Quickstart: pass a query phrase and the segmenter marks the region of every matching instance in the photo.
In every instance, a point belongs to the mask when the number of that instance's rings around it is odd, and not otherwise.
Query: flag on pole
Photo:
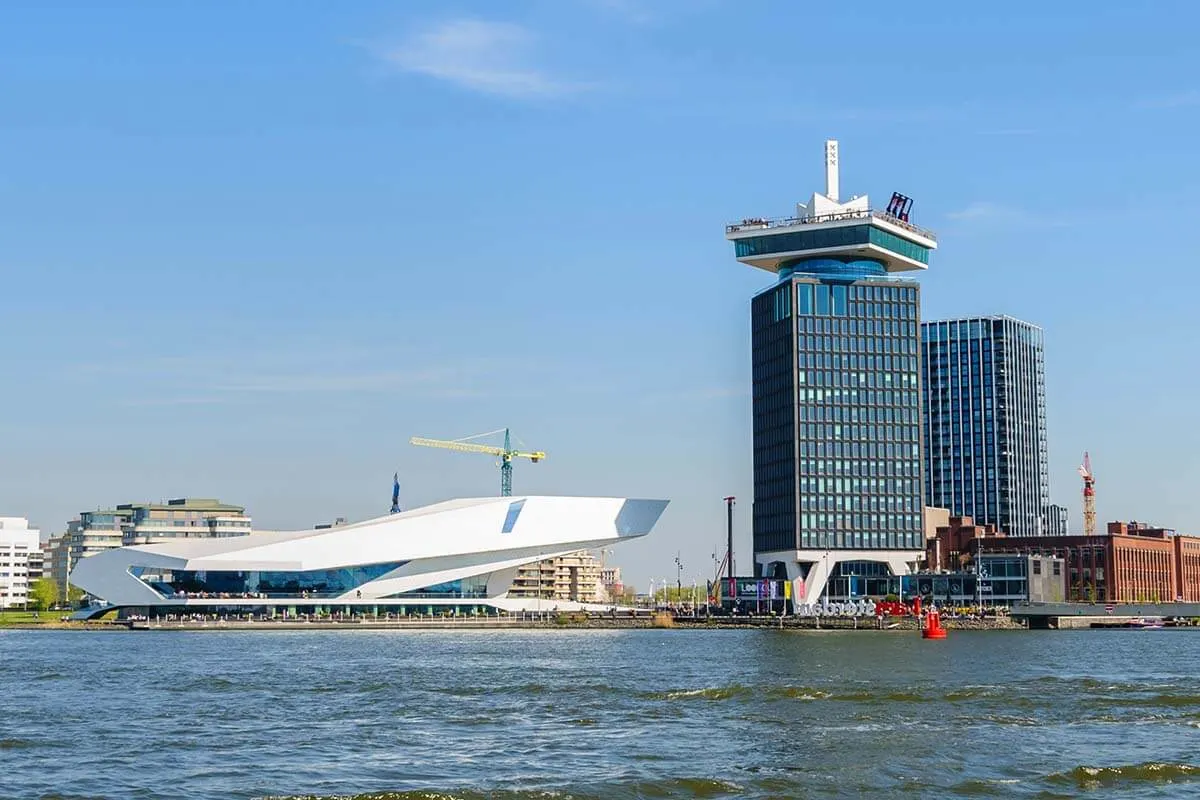
[[[398,472],[394,474],[394,478],[392,494],[392,498],[391,513],[396,513],[400,512],[399,499],[399,491]]]

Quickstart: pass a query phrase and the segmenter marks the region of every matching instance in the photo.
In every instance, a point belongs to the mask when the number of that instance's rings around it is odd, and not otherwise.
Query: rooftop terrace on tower
[[[735,243],[735,255],[740,262],[773,272],[809,271],[802,264],[874,262],[886,273],[927,269],[930,251],[937,248],[936,235],[907,221],[907,198],[897,207],[895,195],[887,210],[871,209],[867,195],[855,196],[843,203],[838,201],[838,158],[837,141],[826,141],[826,193],[814,193],[808,205],[798,203],[796,216],[778,219],[750,218],[726,226],[726,238]]]

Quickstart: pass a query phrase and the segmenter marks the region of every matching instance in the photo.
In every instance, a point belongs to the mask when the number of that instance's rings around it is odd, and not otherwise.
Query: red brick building
[[[971,562],[976,546],[976,540],[1003,538],[1004,534],[997,531],[994,525],[976,525],[971,516],[951,516],[948,525],[938,526],[934,535],[926,540],[926,568],[932,570],[959,571]]]
[[[1094,536],[980,537],[975,541],[964,540],[960,543],[964,551],[1005,552],[1061,556],[1068,566],[1067,599],[1076,602],[1168,602],[1178,599],[1200,603],[1200,538],[1178,535],[1175,531],[1134,522],[1126,523],[1109,523],[1106,534]]]
[[[1200,598],[1200,538],[1188,536],[1177,536],[1174,541],[1175,545],[1175,556],[1176,586],[1177,594],[1182,596],[1186,599]]]

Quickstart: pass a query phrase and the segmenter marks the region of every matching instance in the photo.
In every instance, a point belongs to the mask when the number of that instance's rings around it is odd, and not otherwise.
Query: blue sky
[[[674,501],[654,535],[613,555],[636,583],[674,575],[673,556],[681,550],[685,581],[708,574],[725,525],[721,497],[738,495],[739,562],[749,565],[750,433],[748,302],[770,277],[734,262],[722,225],[747,216],[781,216],[821,185],[823,139],[841,139],[843,193],[914,196],[913,221],[939,231],[940,248],[923,280],[926,318],[1004,312],[1046,327],[1053,494],[1080,523],[1077,462],[1092,451],[1100,519],[1147,519],[1200,534],[1195,311],[1200,281],[1185,235],[1200,213],[1200,56],[1193,46],[1200,5],[1066,3],[831,5],[766,2],[596,0],[487,3],[416,2],[68,3],[27,0],[0,8],[0,509],[57,532],[80,510],[131,500],[208,495],[248,505],[259,527],[279,528],[387,512],[392,471],[400,470],[405,505],[495,492],[499,475],[490,459],[410,448],[409,436],[459,437],[508,425],[549,460],[516,466],[515,491],[668,497]]]

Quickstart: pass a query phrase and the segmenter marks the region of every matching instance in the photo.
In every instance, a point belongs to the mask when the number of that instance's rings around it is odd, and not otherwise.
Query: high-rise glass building
[[[826,190],[785,220],[749,219],[726,227],[739,261],[773,273],[777,281],[752,299],[754,492],[753,525],[755,570],[761,575],[791,579],[798,602],[814,602],[822,596],[853,596],[866,580],[903,575],[923,556],[923,494],[920,453],[919,286],[895,273],[925,269],[937,242],[933,234],[908,222],[909,199],[895,194],[886,211],[872,209],[866,195],[839,202],[837,142],[826,142]]]
[[[1006,316],[984,316],[922,323],[921,327],[924,412],[926,503],[947,508],[955,515],[970,515],[977,524],[992,524],[1009,536],[1033,536],[1065,528],[1065,509],[1050,505],[1044,367],[1043,332],[1038,326]]]

